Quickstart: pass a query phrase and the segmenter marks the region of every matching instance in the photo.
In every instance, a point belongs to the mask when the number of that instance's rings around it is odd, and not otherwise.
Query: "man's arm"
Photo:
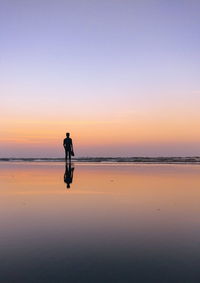
[[[73,143],[71,139],[71,151],[73,151]]]

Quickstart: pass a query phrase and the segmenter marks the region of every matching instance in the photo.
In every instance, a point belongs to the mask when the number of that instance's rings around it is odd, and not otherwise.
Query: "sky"
[[[200,79],[200,16],[200,0],[72,0],[0,0],[0,157],[64,157],[62,142],[66,132],[70,132],[73,139],[75,156],[181,156],[200,155]]]

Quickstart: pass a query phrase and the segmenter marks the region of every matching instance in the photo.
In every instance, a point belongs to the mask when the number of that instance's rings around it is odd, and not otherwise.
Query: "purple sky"
[[[63,156],[62,141],[66,131],[71,132],[76,144],[76,154],[80,156],[108,155],[112,156],[161,155],[200,155],[200,135],[199,131],[200,117],[199,111],[200,99],[200,50],[200,1],[189,0],[160,1],[106,0],[97,1],[72,0],[47,0],[1,0],[0,5],[0,107],[1,114],[0,156]]]

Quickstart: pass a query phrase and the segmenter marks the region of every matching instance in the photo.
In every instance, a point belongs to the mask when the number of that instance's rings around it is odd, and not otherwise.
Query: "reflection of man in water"
[[[73,146],[72,139],[70,137],[70,133],[66,133],[66,137],[63,141],[63,145],[65,150],[65,159],[67,160],[69,156],[69,160],[71,163],[71,156],[74,156]]]
[[[65,168],[64,181],[66,184],[66,188],[70,188],[70,185],[73,181],[73,177],[74,167],[71,166],[71,162],[68,163],[67,161],[65,164]]]

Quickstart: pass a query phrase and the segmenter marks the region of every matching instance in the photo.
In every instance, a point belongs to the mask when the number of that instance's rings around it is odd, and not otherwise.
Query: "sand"
[[[133,164],[77,163],[72,164],[71,168],[66,168],[64,162],[24,162],[0,162],[0,262],[0,282],[7,282],[107,282],[200,282],[199,264],[200,252],[200,165]],[[66,176],[71,183],[67,189]],[[73,179],[70,175],[73,167]]]

